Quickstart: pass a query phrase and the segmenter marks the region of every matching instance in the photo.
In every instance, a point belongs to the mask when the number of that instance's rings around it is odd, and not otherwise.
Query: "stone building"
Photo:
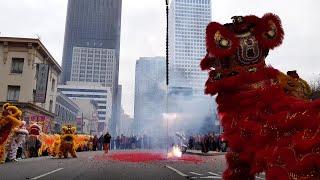
[[[53,128],[55,113],[54,115],[55,109],[57,90],[57,83],[62,69],[39,39],[12,37],[0,37],[0,105],[9,102],[23,109],[23,118],[28,124],[36,121],[43,125],[43,131],[47,132],[51,132]]]

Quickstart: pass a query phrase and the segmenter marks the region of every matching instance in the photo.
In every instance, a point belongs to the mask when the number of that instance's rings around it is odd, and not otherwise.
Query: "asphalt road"
[[[222,179],[221,176],[222,172],[225,167],[225,161],[223,155],[208,156],[188,155],[191,158],[195,158],[202,161],[198,162],[189,162],[177,160],[167,160],[144,162],[134,162],[118,161],[107,157],[121,152],[117,151],[113,151],[107,156],[104,156],[102,151],[98,151],[96,152],[86,152],[78,153],[78,158],[58,159],[54,159],[47,157],[34,158],[22,160],[16,163],[8,163],[0,165],[0,180],[18,180],[31,179],[66,180],[109,179],[107,180],[114,179],[137,179],[152,180],[161,179],[165,180],[172,179],[176,180],[183,179]]]

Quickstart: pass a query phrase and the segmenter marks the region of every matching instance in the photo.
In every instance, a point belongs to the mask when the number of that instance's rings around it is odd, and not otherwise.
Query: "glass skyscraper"
[[[117,97],[120,93],[118,91],[119,64],[120,42],[121,18],[122,0],[69,0],[68,5],[65,32],[62,65],[63,72],[60,81],[61,84],[65,84],[69,81],[88,82],[95,82],[112,89],[112,115],[111,122],[109,122],[109,129],[113,135],[115,132],[117,122],[120,116],[118,110],[121,98]]]
[[[169,14],[169,84],[170,89],[191,89],[192,87],[193,94],[203,94],[204,85],[207,78],[207,72],[202,72],[199,65],[201,60],[206,53],[205,40],[205,30],[208,24],[212,20],[211,13],[212,12],[211,5],[211,0],[172,0],[171,2]]]
[[[116,79],[115,83],[118,84],[119,55],[120,47],[121,14],[122,0],[69,0],[68,3],[67,15],[65,31],[63,55],[62,64],[63,71],[62,73],[61,82],[64,83],[71,80],[71,76],[72,62],[73,58],[72,56],[74,47],[83,47],[107,49],[114,49],[117,64],[116,69],[117,74],[115,78]]]
[[[207,119],[213,124],[215,117],[215,112],[211,111],[214,101],[211,97],[204,94],[204,88],[207,77],[207,72],[201,71],[200,62],[206,53],[205,33],[207,25],[212,21],[212,11],[211,0],[172,0],[170,5],[169,16],[169,72],[168,113],[176,113],[183,119],[183,123],[175,122],[176,126],[171,128],[173,129],[196,133],[208,133],[201,130]]]

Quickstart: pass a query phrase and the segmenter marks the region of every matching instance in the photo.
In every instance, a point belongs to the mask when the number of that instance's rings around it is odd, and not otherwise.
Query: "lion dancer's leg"
[[[57,142],[55,142],[52,148],[51,152],[51,156],[53,156],[53,157],[57,156],[57,155],[59,152],[59,143]]]
[[[3,163],[6,161],[11,150],[11,146],[13,142],[13,138],[12,135],[10,135],[7,141],[4,142],[4,145],[2,145],[3,150],[0,150],[4,153],[3,154],[0,160],[2,164]]]
[[[6,153],[4,145],[0,145],[0,161],[1,165],[3,163],[5,163],[6,157]]]
[[[62,158],[64,154],[65,148],[63,145],[60,145],[58,154],[59,158]]]
[[[254,180],[255,178],[255,176],[251,174],[250,173],[250,163],[239,159],[239,153],[232,152],[228,152],[230,153],[227,153],[226,158],[228,166],[228,167],[223,174],[223,179],[226,180]]]
[[[63,154],[64,158],[68,158],[68,150],[64,150]]]
[[[17,161],[16,158],[18,147],[18,145],[14,140],[10,146],[10,149],[8,153],[8,159],[11,161]]]
[[[69,152],[70,152],[70,153],[73,158],[77,158],[77,157],[76,153],[75,148],[71,148]]]

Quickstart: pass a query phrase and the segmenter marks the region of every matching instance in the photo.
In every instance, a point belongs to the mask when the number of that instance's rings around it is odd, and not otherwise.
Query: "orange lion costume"
[[[68,157],[68,153],[70,153],[73,158],[77,158],[76,152],[75,149],[75,136],[76,128],[71,126],[72,125],[67,125],[69,126],[63,126],[62,129],[62,133],[60,137],[60,141],[59,152],[58,154],[59,158],[62,158],[62,155],[65,159],[66,158]]]
[[[223,25],[216,22],[210,23],[206,30],[206,39],[207,53],[200,65],[202,69],[209,71],[209,77],[206,83],[205,93],[212,95],[217,94],[218,113],[224,129],[223,136],[227,141],[231,151],[226,156],[228,166],[222,177],[227,180],[253,180],[258,173],[265,172],[267,180],[289,180],[302,179],[307,180],[320,179],[320,100],[310,101],[310,89],[307,83],[301,79],[295,71],[290,71],[284,74],[265,63],[265,59],[268,55],[269,51],[279,46],[282,42],[284,34],[279,17],[270,13],[260,18],[254,15],[233,17],[233,22]]]
[[[53,143],[50,147],[50,155],[53,157],[57,156],[59,153],[59,149],[61,141],[60,140],[60,135],[56,134],[54,134],[53,137]]]
[[[3,105],[3,111],[0,118],[0,159],[1,163],[5,163],[6,153],[5,147],[10,136],[14,129],[22,125],[21,116],[22,116],[22,112],[15,106],[11,105],[8,103],[7,103]]]

